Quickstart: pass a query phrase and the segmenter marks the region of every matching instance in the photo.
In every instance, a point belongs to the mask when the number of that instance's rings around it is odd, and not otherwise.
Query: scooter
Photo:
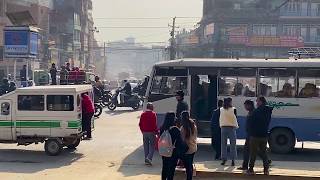
[[[134,109],[134,110],[138,110],[140,108],[141,104],[141,99],[139,95],[135,94],[131,95],[124,103],[122,103],[118,101],[118,97],[120,93],[120,88],[118,88],[112,96],[111,100],[107,106],[109,110],[113,111],[118,107],[130,107]]]

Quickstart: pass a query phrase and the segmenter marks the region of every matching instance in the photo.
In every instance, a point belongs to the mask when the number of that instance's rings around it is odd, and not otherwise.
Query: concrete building
[[[62,65],[69,61],[73,66],[75,66],[88,69],[90,65],[94,64],[91,52],[93,46],[94,36],[93,28],[92,7],[92,0],[54,0],[54,10],[51,15],[52,19],[51,28],[50,26],[52,40],[57,42],[55,44],[51,49],[51,55],[56,54],[57,59],[51,59],[59,65]]]
[[[119,79],[119,74],[124,72],[130,74],[131,79],[140,79],[144,77],[144,75],[149,75],[151,72],[152,66],[157,62],[166,60],[169,57],[166,54],[166,48],[163,46],[146,46],[143,44],[136,43],[134,38],[127,38],[126,40],[122,41],[111,42],[107,44],[107,69],[106,67],[107,74],[106,78],[109,80],[115,80]]]
[[[275,58],[288,57],[288,52],[291,48],[300,47],[311,47],[320,45],[320,0],[229,0],[204,0],[203,11],[203,17],[200,23],[201,24],[197,31],[199,38],[199,44],[194,46],[199,50],[192,56],[205,57],[246,57],[269,58]]]
[[[39,56],[34,60],[30,61],[30,66],[37,69],[41,67],[46,67],[49,61],[47,46],[49,42],[49,28],[50,12],[53,8],[51,0],[0,0],[0,78],[8,74],[13,74],[13,69],[14,64],[12,60],[3,58],[3,29],[5,26],[12,25],[6,14],[7,13],[12,13],[16,12],[29,11],[35,23],[34,25],[40,28],[41,37],[39,41],[40,42],[39,47]],[[17,69],[21,68],[25,62],[20,59],[17,64]]]

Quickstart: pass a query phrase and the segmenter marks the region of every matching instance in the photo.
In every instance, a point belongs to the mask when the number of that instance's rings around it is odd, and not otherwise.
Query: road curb
[[[255,179],[259,178],[260,179],[270,179],[275,180],[279,179],[294,180],[301,180],[301,178],[310,180],[317,179],[317,180],[320,178],[318,177],[314,177],[300,176],[282,175],[278,175],[272,174],[268,176],[262,174],[250,175],[243,173],[239,173],[235,172],[233,173],[229,172],[215,171],[211,171],[197,170],[196,177],[199,178],[215,178],[213,177],[220,178],[224,178],[243,179]],[[176,170],[177,176],[183,177],[185,174],[185,170],[178,169]]]

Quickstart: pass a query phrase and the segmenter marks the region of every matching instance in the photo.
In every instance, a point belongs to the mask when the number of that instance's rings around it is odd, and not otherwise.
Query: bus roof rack
[[[296,58],[300,58],[299,59],[304,57],[311,58],[316,58],[320,57],[320,47],[300,47],[298,48],[293,48],[288,52],[289,54],[290,55]]]

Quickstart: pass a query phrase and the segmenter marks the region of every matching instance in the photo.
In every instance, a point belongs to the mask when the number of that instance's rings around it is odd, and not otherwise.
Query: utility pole
[[[176,25],[175,27],[176,23],[176,17],[173,18],[172,31],[170,32],[171,38],[170,53],[170,60],[174,60],[176,57],[176,49],[175,45],[176,47],[175,38],[175,31]]]
[[[107,78],[107,74],[106,76],[107,72],[107,66],[106,68],[107,64],[106,60],[107,62],[106,55],[106,42],[104,42],[104,52],[103,61],[104,59],[103,67],[104,65],[103,72],[103,76],[105,80]]]

